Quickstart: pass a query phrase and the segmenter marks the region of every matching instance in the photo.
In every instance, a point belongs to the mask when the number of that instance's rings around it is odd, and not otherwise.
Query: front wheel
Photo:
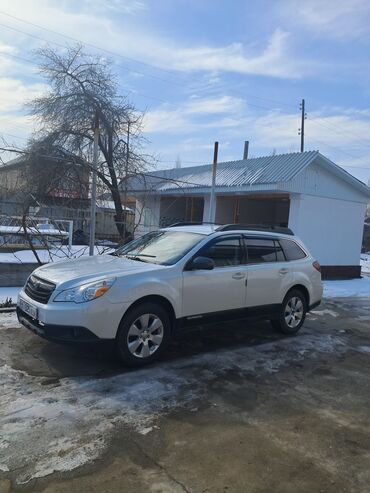
[[[281,332],[285,334],[293,334],[297,333],[304,323],[307,311],[307,303],[305,297],[301,291],[293,289],[286,295],[281,308],[279,318],[271,321],[272,325]]]
[[[116,349],[121,360],[126,366],[137,367],[148,364],[159,358],[164,351],[170,339],[171,333],[171,324],[170,319],[165,309],[161,306],[151,302],[147,302],[130,309],[121,322],[116,340]]]

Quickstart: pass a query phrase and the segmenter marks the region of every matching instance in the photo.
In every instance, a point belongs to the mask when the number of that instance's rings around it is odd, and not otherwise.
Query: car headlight
[[[54,298],[53,302],[67,302],[82,303],[90,301],[100,297],[104,295],[111,287],[114,283],[116,279],[114,278],[108,278],[102,280],[82,285],[75,288],[68,289],[61,292]]]

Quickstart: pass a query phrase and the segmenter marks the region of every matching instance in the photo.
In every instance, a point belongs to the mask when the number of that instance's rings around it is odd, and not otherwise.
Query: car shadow
[[[229,349],[258,345],[278,340],[286,337],[274,330],[269,322],[236,321],[197,327],[177,332],[170,344],[166,352],[155,365],[160,365],[166,362],[171,362],[184,358],[189,358],[195,355]],[[134,369],[125,368],[116,357],[112,343],[105,343],[77,345],[69,345],[43,341],[39,356],[43,359],[51,375],[59,377],[84,376],[105,377],[125,372],[136,371]]]

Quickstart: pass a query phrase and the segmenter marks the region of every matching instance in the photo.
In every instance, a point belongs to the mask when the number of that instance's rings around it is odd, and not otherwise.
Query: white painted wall
[[[297,236],[299,236],[322,265],[359,265],[365,212],[365,204],[356,202],[344,201],[336,199],[299,194],[291,196],[291,202],[289,220],[289,226]]]
[[[323,197],[343,200],[347,200],[351,202],[360,202],[365,203],[369,202],[369,198],[364,194],[333,173],[325,169],[318,164],[314,163],[307,167],[304,171],[300,173],[290,181],[279,184],[278,188],[282,190],[290,191],[294,193],[301,193]]]
[[[209,222],[210,201],[210,194],[206,194],[205,196],[204,194],[204,200],[203,217],[203,222]],[[217,212],[217,204],[216,206],[216,214]]]
[[[147,196],[142,202],[138,198],[136,202],[135,221],[135,225],[136,227],[134,235],[135,238],[141,236],[146,233],[154,230],[158,229],[159,225],[160,215],[160,196]]]

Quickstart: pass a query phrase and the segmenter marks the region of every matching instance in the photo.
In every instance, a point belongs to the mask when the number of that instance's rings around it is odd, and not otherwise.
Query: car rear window
[[[301,259],[306,257],[306,253],[300,248],[298,244],[293,241],[284,239],[280,239],[280,243],[284,252],[285,256],[288,261],[297,260]]]

